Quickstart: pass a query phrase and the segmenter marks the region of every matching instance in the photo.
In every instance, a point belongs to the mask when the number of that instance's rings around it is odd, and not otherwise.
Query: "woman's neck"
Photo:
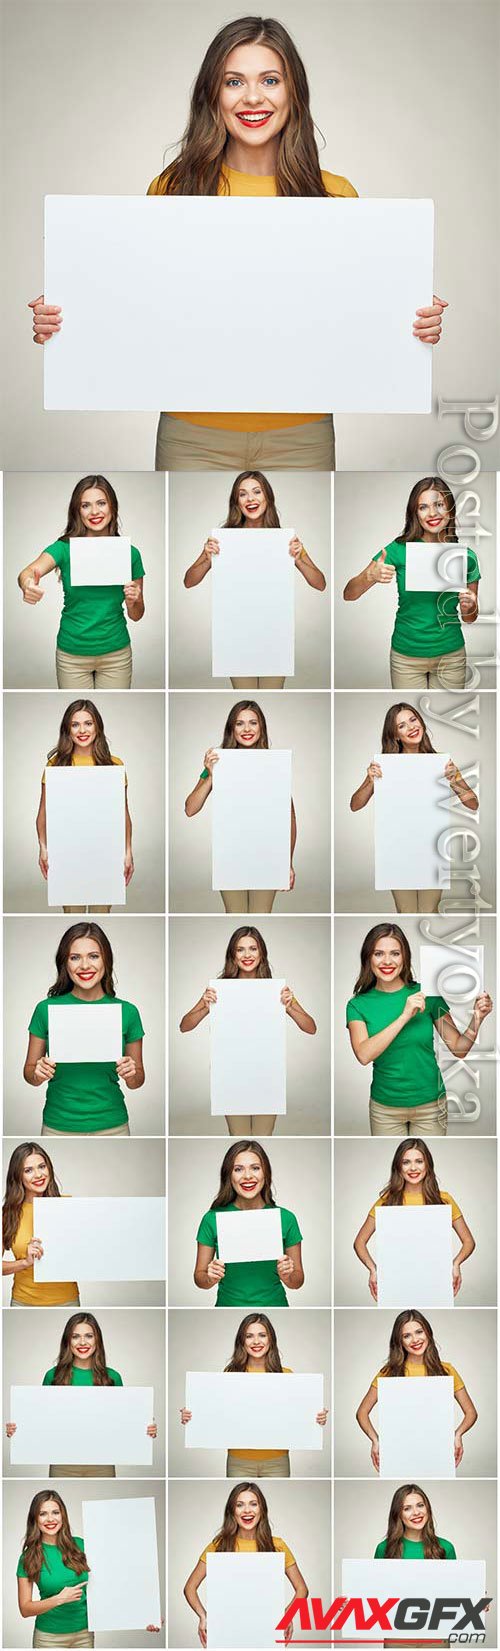
[[[101,983],[99,981],[96,985],[86,989],[84,987],[73,985],[71,989],[71,995],[84,1002],[92,1002],[97,1001],[106,996]]]
[[[73,1368],[78,1369],[83,1369],[88,1370],[91,1366],[92,1355],[89,1354],[87,1357],[79,1357],[75,1356],[72,1361]]]
[[[224,152],[223,161],[226,168],[248,175],[269,177],[275,175],[279,148],[279,139],[274,138],[254,149],[237,139],[229,138]]]
[[[248,1371],[259,1371],[265,1368],[266,1360],[266,1355],[262,1354],[261,1356],[249,1356],[245,1369]]]
[[[388,982],[384,982],[380,980],[376,980],[375,985],[376,989],[385,993],[389,993],[398,991],[403,988],[404,983],[402,980],[401,976],[398,976],[395,981]]]
[[[255,979],[257,975],[257,966],[250,971],[239,968],[238,973],[238,979]]]
[[[238,1209],[243,1210],[261,1209],[266,1207],[261,1193],[250,1199],[241,1197],[243,1196],[235,1192],[233,1201]]]
[[[405,744],[405,742],[401,740],[401,754],[416,754],[420,753],[421,749],[421,741],[417,747],[412,743],[410,744]]]
[[[404,1540],[415,1542],[423,1542],[424,1538],[424,1530],[415,1533],[411,1528],[404,1526]]]

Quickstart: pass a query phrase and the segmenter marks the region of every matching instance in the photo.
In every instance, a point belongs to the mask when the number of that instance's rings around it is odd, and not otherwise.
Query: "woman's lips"
[[[241,1190],[246,1191],[254,1191],[256,1187],[257,1183],[251,1182],[241,1182]]]
[[[248,127],[257,127],[265,125],[272,117],[273,111],[263,111],[253,111],[237,112],[237,117],[240,122]]]

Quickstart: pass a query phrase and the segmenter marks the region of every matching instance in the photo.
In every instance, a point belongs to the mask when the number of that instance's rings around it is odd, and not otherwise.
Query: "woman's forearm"
[[[27,1602],[20,1609],[20,1613],[23,1618],[37,1617],[59,1607],[61,1603],[59,1593],[46,1599]]]
[[[199,779],[193,790],[188,796],[185,803],[185,812],[188,817],[192,817],[202,809],[212,788],[212,781],[210,776],[208,779]]]
[[[132,847],[132,822],[128,807],[128,803],[126,801],[125,810],[125,819],[126,841],[126,851],[131,853]]]
[[[366,1401],[362,1401],[356,1413],[356,1419],[361,1429],[373,1445],[378,1442],[378,1435],[371,1422],[366,1406]]]
[[[209,1013],[209,1009],[202,998],[193,1008],[182,1017],[179,1028],[182,1033],[192,1031]]]
[[[457,1034],[453,1047],[452,1052],[454,1056],[462,1058],[466,1056],[473,1046],[477,1038],[481,1023],[476,1023],[473,1015],[467,1028]]]
[[[326,579],[323,573],[316,565],[307,552],[304,550],[297,558],[295,565],[305,579],[309,586],[322,592],[326,587]]]
[[[292,799],[291,808],[291,858],[293,861],[293,856],[296,845],[297,837],[297,824],[295,808]]]
[[[45,790],[43,786],[43,794],[40,803],[36,819],[36,832],[39,843],[45,845],[46,843],[46,813]]]
[[[206,1290],[214,1288],[218,1280],[216,1279],[211,1280],[209,1277],[206,1269],[200,1269],[196,1268],[194,1274],[194,1281],[198,1288]]]
[[[127,616],[131,621],[135,622],[139,620],[144,616],[145,610],[144,596],[141,594],[131,601],[126,601]]]
[[[464,779],[461,775],[458,779],[450,781],[451,787],[459,799],[463,806],[473,812],[477,812],[479,808],[479,799],[477,795]]]
[[[353,1243],[353,1247],[358,1258],[368,1271],[372,1271],[374,1267],[374,1263],[367,1245],[365,1241],[358,1234]]]
[[[28,1269],[33,1263],[27,1257],[11,1261],[2,1260],[2,1273],[5,1277],[17,1274]]]
[[[373,795],[374,789],[374,782],[367,776],[352,796],[350,802],[350,809],[354,812],[359,810],[365,806]]]
[[[186,1600],[192,1609],[201,1620],[205,1615],[205,1611],[196,1588],[189,1578],[183,1590]]]
[[[33,1087],[37,1087],[44,1083],[47,1080],[42,1076],[36,1076],[36,1062],[26,1062],[23,1069],[23,1074],[25,1081]]]
[[[357,1059],[361,1065],[369,1065],[387,1049],[407,1023],[403,1014],[401,1014],[385,1028],[380,1032],[366,1038],[355,1053]]]
[[[211,566],[211,557],[206,555],[204,550],[197,559],[188,569],[184,577],[184,586],[188,589],[197,586],[204,578],[209,571]]]
[[[316,1024],[312,1017],[303,1008],[295,997],[287,1010],[288,1015],[290,1016],[302,1031],[311,1035],[315,1033],[317,1029]]]
[[[343,596],[344,600],[349,601],[355,601],[365,593],[369,587],[370,583],[365,569],[361,573],[350,579],[344,589]]]

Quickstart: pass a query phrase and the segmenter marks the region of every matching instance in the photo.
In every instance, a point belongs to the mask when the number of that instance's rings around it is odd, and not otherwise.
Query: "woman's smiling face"
[[[254,150],[273,139],[277,139],[289,116],[290,102],[283,60],[276,51],[263,45],[248,42],[235,47],[227,56],[219,96],[219,107],[229,138]]]
[[[267,503],[261,483],[256,478],[249,478],[242,482],[238,490],[237,501],[240,509],[247,523],[255,525],[261,520],[265,514]]]
[[[96,737],[97,731],[94,720],[90,712],[86,711],[75,713],[71,720],[70,727],[70,734],[75,748],[83,750],[89,748],[94,742]]]
[[[408,707],[397,713],[395,727],[397,739],[403,744],[407,745],[411,748],[417,749],[423,737],[423,725],[417,714]]]
[[[422,1496],[416,1492],[411,1492],[405,1499],[401,1511],[401,1515],[404,1527],[409,1529],[413,1535],[422,1534],[428,1519],[428,1513],[427,1506]]]
[[[400,978],[403,966],[403,955],[401,946],[395,936],[383,936],[378,940],[370,959],[370,966],[376,980],[384,984],[392,983]]]
[[[267,1356],[270,1348],[269,1334],[264,1324],[257,1320],[248,1326],[244,1339],[244,1345],[245,1351],[250,1358],[263,1358]]]
[[[260,720],[256,712],[250,709],[246,709],[239,712],[234,725],[234,735],[237,745],[243,748],[247,748],[257,745],[261,735],[261,729]]]
[[[450,512],[443,494],[435,488],[422,491],[417,502],[417,517],[422,530],[426,531],[434,537],[442,533],[447,526],[450,519]]]
[[[48,1498],[40,1507],[38,1515],[38,1525],[42,1539],[53,1538],[62,1527],[62,1515],[58,1504],[55,1500]]]
[[[79,937],[71,947],[67,955],[66,964],[67,971],[73,984],[89,989],[97,985],[103,978],[105,971],[104,959],[98,942],[90,936]]]
[[[231,1180],[234,1191],[244,1199],[253,1199],[261,1192],[264,1185],[264,1171],[259,1157],[251,1151],[243,1151],[237,1155],[233,1165]]]
[[[112,515],[110,504],[103,491],[99,488],[88,488],[82,494],[79,508],[80,518],[85,531],[93,534],[106,533],[111,523]]]
[[[244,1536],[254,1536],[260,1518],[260,1505],[257,1497],[254,1492],[248,1490],[240,1493],[234,1505],[234,1514],[239,1528]]]
[[[422,1360],[429,1344],[428,1337],[422,1325],[418,1319],[410,1319],[401,1331],[401,1340],[402,1346],[406,1354],[410,1354],[415,1358]]]
[[[74,1358],[85,1359],[90,1359],[96,1351],[96,1338],[94,1329],[87,1321],[82,1320],[73,1329],[70,1340],[70,1346],[71,1352]]]
[[[427,1166],[425,1158],[419,1148],[409,1148],[405,1153],[401,1161],[401,1172],[405,1181],[410,1186],[416,1187],[420,1185],[425,1178],[427,1171]]]
[[[42,1156],[35,1152],[27,1155],[24,1161],[22,1171],[22,1183],[26,1192],[35,1196],[42,1196],[46,1190],[49,1182],[49,1169]]]
[[[258,943],[253,936],[247,935],[240,938],[235,947],[234,952],[234,960],[239,970],[243,976],[247,976],[257,969],[261,961],[261,952]]]

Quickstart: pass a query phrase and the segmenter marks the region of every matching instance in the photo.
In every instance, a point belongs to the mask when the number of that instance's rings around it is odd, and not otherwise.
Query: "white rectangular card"
[[[122,1004],[58,1004],[52,1001],[48,1007],[48,1053],[51,1061],[69,1063],[119,1061],[122,1056]]]
[[[210,980],[210,986],[216,990],[218,1000],[210,1008],[210,1086],[212,1115],[220,1116],[234,1113],[281,1114],[286,1113],[286,1011],[280,1000],[281,989],[286,985],[284,979],[242,980],[218,980]]]
[[[145,1631],[150,1624],[160,1628],[161,1614],[155,1507],[154,1498],[130,1497],[98,1501],[82,1500],[82,1512],[84,1547],[90,1570],[87,1592],[89,1629],[94,1632]]]
[[[316,1421],[316,1415],[324,1408],[323,1391],[323,1376],[319,1374],[259,1374],[259,1382],[241,1380],[240,1373],[186,1372],[186,1408],[192,1412],[192,1419],[184,1428],[185,1444],[187,1448],[322,1450],[324,1429]]]
[[[455,946],[438,943],[421,944],[419,976],[422,991],[426,996],[435,995],[453,999],[455,1003],[469,1003],[484,990],[484,945],[473,946],[466,942]]]
[[[216,1211],[216,1221],[219,1259],[224,1262],[253,1262],[271,1259],[277,1259],[284,1254],[280,1208],[250,1211]]]
[[[448,889],[450,885],[450,864],[438,852],[438,841],[448,824],[447,801],[449,797],[449,783],[443,775],[449,754],[415,754],[414,763],[409,754],[376,754],[374,760],[382,767],[382,778],[374,781],[375,833],[375,886],[376,890],[397,889]]]
[[[450,1204],[436,1206],[406,1207],[380,1207],[375,1209],[378,1289],[376,1306],[402,1309],[410,1301],[418,1303],[424,1311],[432,1307],[451,1307],[453,1303],[452,1274],[452,1225]]]
[[[131,545],[130,539],[122,536],[103,536],[96,539],[81,537],[70,539],[70,579],[72,587],[89,586],[122,586],[132,580]]]
[[[442,1600],[449,1614],[442,1623],[441,1637],[446,1644],[453,1627],[464,1616],[464,1601],[471,1599],[474,1604],[486,1596],[486,1568],[484,1560],[453,1560],[353,1559],[347,1558],[342,1561],[341,1594],[347,1598],[362,1599],[366,1619],[370,1620],[372,1613],[370,1601],[410,1601],[406,1622],[406,1640],[411,1632],[411,1643],[438,1639],[436,1628],[429,1630],[428,1623],[437,1600]],[[361,1646],[372,1641],[381,1645],[382,1639],[389,1644],[405,1638],[401,1623],[397,1629],[381,1629],[379,1621],[370,1629],[356,1628],[354,1614],[350,1614],[342,1630],[344,1637]],[[418,1628],[414,1625],[421,1617],[420,1605],[428,1608],[425,1614],[426,1626]],[[388,1609],[389,1622],[393,1622],[397,1607],[396,1603]],[[487,1628],[488,1616],[483,1619]]]
[[[289,549],[293,529],[240,529],[214,528],[211,535],[219,541],[220,553],[212,558],[212,673],[213,677],[254,675],[294,676],[294,654],[295,564]]]
[[[152,1465],[152,1439],[147,1437],[147,1429],[153,1420],[154,1400],[152,1387],[52,1386],[15,1386],[11,1388],[10,1416],[16,1423],[16,1431],[11,1441],[11,1464],[42,1464],[54,1462],[77,1462],[81,1464],[103,1464]]]
[[[262,1647],[267,1651],[276,1644],[276,1626],[283,1616],[285,1608],[285,1566],[283,1553],[208,1553],[206,1557],[207,1641],[208,1647],[218,1651],[229,1648],[233,1651],[259,1651]]]
[[[55,1198],[39,1199],[37,1203],[37,1235],[43,1244],[44,1256],[34,1264],[34,1275],[36,1282],[60,1281],[62,1267],[66,1277],[87,1281],[115,1281],[163,1280],[165,1276],[165,1200],[159,1197],[112,1197],[106,1198]]]
[[[125,842],[125,770],[123,766],[46,767],[45,774],[48,861],[48,906],[81,905],[124,905],[126,900],[124,872]]]
[[[288,889],[290,877],[291,841],[291,750],[220,749],[213,771],[213,842],[212,885],[213,889]]]
[[[467,587],[467,548],[460,547],[456,544],[443,543],[436,546],[425,542],[412,541],[406,544],[405,571],[405,587],[407,591],[459,592]]]
[[[378,1428],[380,1444],[380,1477],[406,1480],[445,1479],[455,1478],[454,1441],[454,1405],[453,1378],[449,1376],[399,1378],[379,1378],[377,1385],[378,1409]]]
[[[290,198],[161,197],[58,195],[45,197],[45,300],[62,306],[64,325],[44,354],[45,409],[115,410],[210,409],[215,412],[431,412],[431,350],[411,335],[416,309],[433,301],[433,204],[431,200]],[[242,351],[242,316],[251,317],[252,337],[259,345],[245,350],[244,370],[234,371]],[[280,368],[263,373],[266,359]]]

